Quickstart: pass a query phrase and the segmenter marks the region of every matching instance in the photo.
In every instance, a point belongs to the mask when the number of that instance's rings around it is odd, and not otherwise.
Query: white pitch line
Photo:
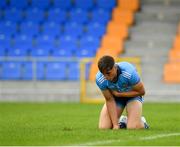
[[[123,140],[117,140],[113,139],[115,140],[105,140],[93,142],[88,142],[81,144],[80,143],[80,147],[81,145],[86,146],[100,145],[103,144],[109,144],[113,142],[120,142]],[[79,145],[78,145],[78,146],[79,146]]]
[[[140,138],[140,140],[153,140],[154,139],[167,137],[174,136],[180,136],[180,133],[172,133],[168,134],[161,134],[153,136],[151,136]]]
[[[109,144],[115,142],[123,142],[126,140],[122,140],[116,139],[118,140],[112,139],[114,140],[104,140],[92,142],[88,142],[77,145],[78,146],[89,146],[98,145],[102,145],[103,144],[104,145]],[[161,134],[152,136],[142,137],[135,140],[151,140],[159,138],[169,137],[174,136],[180,136],[180,133],[171,133],[167,134]]]

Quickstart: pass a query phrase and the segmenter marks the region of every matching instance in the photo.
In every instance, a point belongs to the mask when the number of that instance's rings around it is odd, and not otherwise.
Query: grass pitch
[[[99,130],[97,127],[99,114],[101,109],[102,105],[85,104],[69,103],[0,103],[0,145],[44,145],[42,146],[51,145],[120,145],[139,145],[149,146],[158,145],[168,146],[173,145],[177,146],[180,145],[180,103],[144,103],[144,109],[143,114],[146,118],[150,126],[149,130]]]

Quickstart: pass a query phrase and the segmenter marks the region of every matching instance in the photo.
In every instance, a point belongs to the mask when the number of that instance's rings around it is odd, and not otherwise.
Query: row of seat
[[[180,73],[180,21],[179,24],[177,28],[177,32],[172,46],[172,49],[170,49],[168,57],[169,57],[169,61],[164,66],[164,81],[168,83],[180,83],[180,75],[179,77]]]
[[[40,80],[79,80],[80,75],[79,62],[55,62],[54,59],[59,59],[59,57],[66,59],[70,59],[72,58],[78,60],[83,57],[95,57],[96,51],[100,44],[100,40],[106,30],[106,24],[111,18],[111,10],[116,3],[116,0],[88,0],[84,1],[80,0],[23,0],[20,4],[19,0],[0,0],[0,55],[5,61],[0,61],[0,80],[34,80],[32,79]],[[11,57],[16,57],[17,60],[22,60],[18,57],[26,57],[25,59],[32,60],[36,62],[26,61],[10,61]],[[42,57],[45,59],[53,61],[36,61]],[[86,70],[86,77],[88,77],[89,72],[87,67]]]
[[[33,39],[27,36],[18,36],[13,39],[15,40],[8,40],[3,38],[0,38],[0,45],[1,43],[0,50],[0,56],[5,57],[23,57],[21,56],[28,57],[32,56],[35,57],[49,57],[47,56],[56,57],[80,57],[78,58],[87,57],[92,57],[95,55],[96,51],[100,44],[99,45],[100,40],[98,38],[94,38],[91,36],[85,36],[79,39],[79,38],[72,37],[68,36],[61,36],[61,37],[57,39],[51,38],[48,36],[40,36],[35,39]]]
[[[43,34],[56,37],[57,36],[61,36],[68,35],[72,37],[76,37],[86,35],[90,35],[96,37],[94,36],[100,37],[104,34],[106,30],[105,25],[104,25],[98,23],[94,23],[90,22],[86,25],[84,25],[72,22],[73,23],[67,23],[63,25],[59,25],[58,23],[51,22],[47,22],[41,25],[36,24],[38,23],[27,22],[27,23],[25,22],[21,24],[18,26],[14,23],[7,21],[9,22],[0,22],[0,35],[3,35],[9,37],[9,36],[20,35],[26,35],[30,37],[33,37],[39,35],[43,35]]]
[[[81,46],[88,47],[91,45],[98,45],[100,40],[98,37],[94,38],[94,36],[88,35],[84,35],[83,37],[79,38],[80,37],[75,37],[68,35],[63,35],[58,38],[54,38],[53,36],[44,35],[40,35],[35,38],[27,36],[28,35],[20,35],[18,36],[13,37],[15,38],[10,38],[2,36],[0,36],[0,40],[1,48],[3,47],[7,48],[10,47],[19,46],[20,48],[21,44],[23,48],[24,46],[31,47],[37,47],[38,45],[49,46],[53,46],[64,47],[69,48],[67,47],[72,45],[70,44],[72,44],[76,45],[80,47]]]
[[[10,49],[4,50],[0,50],[0,57],[6,58],[13,57],[26,57],[24,58],[32,57],[36,58],[43,57],[49,57],[54,58],[59,57],[63,57],[68,58],[66,57],[73,58],[82,58],[89,57],[93,58],[95,56],[96,52],[97,51],[85,49],[81,48],[80,47],[78,51],[77,49],[74,51],[66,49],[47,49],[43,48],[25,49],[26,50],[19,48],[12,48]]]
[[[48,61],[44,62],[44,61],[33,62],[27,61],[22,62],[16,61],[8,61],[4,62],[0,62],[0,80],[30,80],[34,79],[39,80],[78,80],[80,76],[79,62],[78,62],[72,61],[74,62],[66,61],[68,62],[62,61]],[[87,69],[86,76],[87,78],[88,76],[88,71]]]
[[[47,9],[52,7],[57,8],[66,9],[70,9],[72,7],[76,7],[86,9],[91,9],[95,7],[100,7],[108,9],[112,9],[116,4],[116,0],[86,0],[84,3],[84,0],[24,0],[20,2],[19,0],[1,0],[0,3],[0,7],[2,8],[11,7],[15,7],[19,9],[24,9],[28,7],[36,7],[44,9]]]
[[[44,11],[38,8],[30,8],[24,11],[15,8],[9,9],[1,10],[0,13],[0,21],[11,21],[15,23],[18,23],[26,21],[26,22],[31,21],[37,23],[41,23],[47,21],[53,21],[57,23],[64,23],[68,21],[80,23],[84,24],[88,22],[89,21],[94,22],[98,22],[103,24],[107,23],[107,21],[111,16],[111,12],[109,9],[108,11],[105,9],[99,8],[95,8],[90,11],[88,11],[78,8],[74,8],[70,10],[55,9],[51,9],[47,11]]]

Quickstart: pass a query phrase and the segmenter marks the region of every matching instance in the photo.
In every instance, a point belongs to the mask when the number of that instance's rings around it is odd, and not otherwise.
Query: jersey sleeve
[[[107,86],[103,83],[105,82],[102,83],[98,80],[96,78],[96,83],[98,87],[102,90],[106,90],[107,88]]]
[[[132,86],[135,85],[140,82],[140,78],[137,72],[135,70],[133,73],[132,71],[131,77],[129,82]]]

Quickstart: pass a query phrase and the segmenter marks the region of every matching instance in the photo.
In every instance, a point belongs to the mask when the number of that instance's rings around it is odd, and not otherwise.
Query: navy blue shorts
[[[136,100],[140,101],[142,104],[144,101],[144,100],[141,96],[138,96],[136,97],[129,98],[125,97],[122,98],[118,97],[114,97],[115,101],[117,106],[123,108],[130,102]]]

